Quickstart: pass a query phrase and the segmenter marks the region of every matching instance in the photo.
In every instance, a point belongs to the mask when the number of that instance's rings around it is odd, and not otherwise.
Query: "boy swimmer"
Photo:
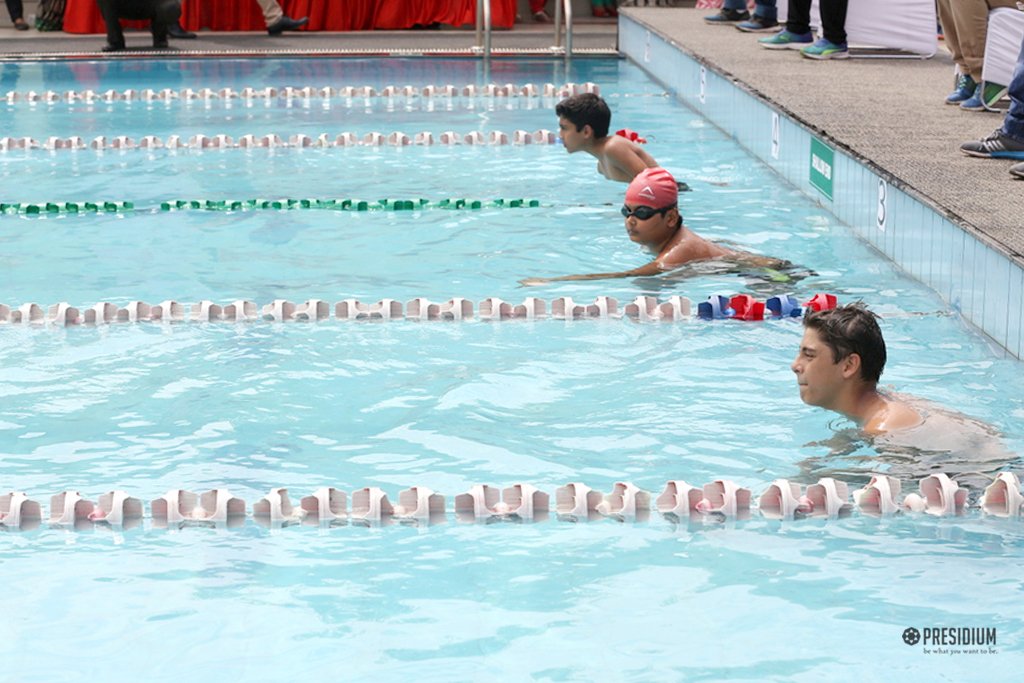
[[[684,226],[677,206],[678,190],[676,181],[668,171],[662,168],[649,168],[641,171],[628,186],[622,213],[625,218],[625,228],[631,240],[656,255],[653,261],[634,269],[621,272],[582,274],[548,278],[527,278],[519,283],[530,286],[558,281],[587,280],[658,275],[690,263],[705,262],[721,266],[731,273],[736,267],[784,270],[793,267],[789,262],[728,248],[705,239]]]
[[[608,179],[629,183],[640,171],[658,166],[654,158],[638,144],[620,135],[608,135],[612,113],[604,100],[597,95],[585,93],[572,96],[560,102],[555,109],[559,122],[559,130],[563,145],[568,153],[583,151],[598,159],[597,171]]]
[[[889,474],[912,476],[941,471],[957,478],[962,484],[981,487],[988,484],[985,474],[1010,466],[1020,467],[1020,458],[1007,450],[998,433],[991,425],[917,397],[878,391],[877,385],[886,361],[886,346],[875,315],[858,303],[826,311],[806,313],[803,320],[805,329],[798,354],[790,367],[796,376],[800,396],[804,403],[837,412],[856,423],[878,453]],[[828,470],[841,464],[830,457],[822,463]],[[840,449],[835,455],[849,454],[848,449]],[[802,467],[813,468],[813,461],[807,461]]]
[[[803,319],[805,329],[798,354],[791,367],[796,376],[801,399],[807,404],[838,412],[857,423],[865,433],[875,435],[917,426],[923,417],[906,402],[878,392],[877,384],[886,361],[886,346],[875,315],[856,303],[827,311],[807,313]]]

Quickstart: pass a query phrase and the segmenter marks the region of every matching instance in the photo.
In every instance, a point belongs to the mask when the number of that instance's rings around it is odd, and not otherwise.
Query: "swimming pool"
[[[958,519],[852,517],[844,520],[701,522],[571,523],[409,525],[213,529],[37,530],[0,536],[15,636],[0,643],[0,657],[12,679],[170,679],[204,670],[260,680],[283,675],[417,676],[431,680],[547,679],[800,679],[830,675],[876,677],[878,657],[917,675],[951,675],[1020,661],[1020,618],[1006,607],[1019,582],[1021,525],[972,513]],[[547,491],[573,480],[605,492],[622,479],[657,493],[667,479],[733,479],[758,493],[776,476],[804,481],[835,473],[858,485],[875,466],[873,445],[847,437],[842,422],[800,403],[788,368],[801,332],[799,321],[638,324],[623,320],[350,324],[332,320],[314,324],[119,325],[71,328],[0,328],[0,451],[3,485],[42,498],[71,487],[88,496],[122,488],[148,502],[170,489],[226,487],[251,504],[275,485],[302,496],[320,486],[431,487],[451,498],[475,484],[531,483]],[[620,227],[621,186],[597,177],[590,157],[567,156],[558,145],[436,146],[261,150],[22,151],[0,154],[3,201],[132,200],[135,211],[103,215],[0,216],[0,298],[7,303],[253,299],[503,298],[685,295],[694,300],[747,289],[733,276],[562,283],[525,291],[515,283],[525,277],[628,268],[643,261]],[[795,293],[835,292],[845,301],[862,298],[883,316],[891,356],[884,383],[961,409],[1000,428],[1010,451],[1022,450],[1020,364],[1000,357],[926,289],[901,274],[625,61],[582,61],[572,66],[523,60],[503,64],[495,83],[596,82],[616,113],[613,122],[651,138],[651,153],[695,190],[683,196],[683,213],[694,230],[815,268]],[[459,98],[434,109],[383,100],[308,106],[116,102],[91,106],[0,104],[13,135],[283,134],[555,129],[552,103]],[[12,90],[481,84],[478,64],[460,60],[296,61],[4,65],[4,89]],[[159,211],[167,198],[308,197],[538,199],[540,208],[397,212],[285,211]],[[997,627],[999,655],[927,656],[900,640],[905,627]],[[907,470],[903,456],[882,461],[886,469]]]

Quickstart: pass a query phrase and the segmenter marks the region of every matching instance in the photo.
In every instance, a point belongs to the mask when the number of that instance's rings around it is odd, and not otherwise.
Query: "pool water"
[[[671,520],[511,523],[410,525],[266,528],[250,520],[238,528],[47,529],[0,534],[9,636],[0,640],[1,680],[172,680],[209,672],[250,680],[306,676],[440,680],[796,680],[948,677],[1003,671],[1021,663],[1020,574],[1024,526],[971,512],[957,519],[853,516],[843,520]],[[858,487],[876,470],[898,472],[909,489],[928,471],[994,471],[969,454],[892,454],[853,436],[846,421],[801,403],[789,367],[802,331],[799,321],[636,323],[627,320],[349,323],[331,320],[313,324],[136,324],[70,328],[0,326],[0,486],[41,500],[69,488],[91,498],[121,488],[148,502],[170,489],[226,488],[251,504],[273,487],[287,485],[294,499],[322,486],[380,486],[391,495],[417,484],[453,497],[475,484],[529,483],[549,492],[572,480],[607,493],[618,480],[658,493],[669,478],[699,484],[726,477],[759,493],[778,476],[808,484],[833,473]],[[116,215],[0,216],[0,301],[76,304],[211,300],[471,298],[689,296],[751,291],[734,275],[568,282],[527,289],[516,284],[525,277],[629,269],[647,259],[626,237],[618,211],[624,187],[597,176],[591,157],[566,154],[560,145],[242,150],[21,151],[0,153],[0,202],[131,200],[137,210]],[[1024,447],[1022,369],[948,311],[935,293],[906,277],[626,61],[585,59],[571,65],[517,59],[491,69],[497,83],[595,82],[614,110],[613,126],[637,129],[659,161],[694,189],[680,197],[687,224],[701,234],[792,260],[817,274],[787,288],[802,299],[826,290],[846,301],[862,299],[882,316],[890,359],[883,383],[989,422],[1012,454]],[[310,106],[161,103],[0,104],[5,134],[23,136],[287,134],[557,129],[553,102],[457,97],[433,107],[384,99]],[[480,66],[466,59],[2,64],[3,90],[482,84]],[[350,212],[321,210],[159,211],[161,200],[256,197],[537,199],[540,208]],[[999,653],[938,656],[904,644],[900,635],[910,627],[996,627]]]

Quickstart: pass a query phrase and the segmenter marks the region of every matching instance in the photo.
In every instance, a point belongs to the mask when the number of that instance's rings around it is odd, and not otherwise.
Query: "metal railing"
[[[475,17],[476,35],[476,40],[474,49],[483,51],[483,55],[485,59],[489,59],[492,51],[491,40],[492,23],[491,0],[477,0]]]
[[[567,58],[571,57],[573,49],[573,21],[572,0],[556,0],[555,6],[554,29],[554,44],[551,48],[553,52],[564,52]],[[474,50],[481,52],[485,60],[489,60],[492,52],[492,13],[491,0],[477,0],[475,16],[475,27],[476,33]],[[565,26],[565,47],[562,49],[562,32],[563,14]]]
[[[567,57],[571,57],[572,53],[573,31],[573,19],[572,4],[571,0],[556,0],[555,6],[554,29],[554,45],[552,49],[556,51],[561,50],[561,29],[563,10],[565,18],[565,53]]]

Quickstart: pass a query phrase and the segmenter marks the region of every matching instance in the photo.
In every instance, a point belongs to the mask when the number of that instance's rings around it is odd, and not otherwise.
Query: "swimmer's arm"
[[[659,261],[655,260],[643,266],[627,271],[603,273],[579,274],[548,278],[528,278],[518,282],[524,286],[535,286],[553,282],[595,280],[658,275],[666,270]]]

